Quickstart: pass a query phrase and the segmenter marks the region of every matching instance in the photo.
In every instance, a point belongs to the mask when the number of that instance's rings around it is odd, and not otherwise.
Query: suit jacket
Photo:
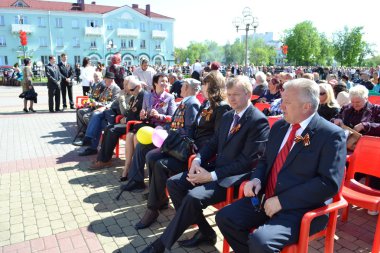
[[[185,135],[191,137],[193,136],[193,130],[192,126],[195,122],[196,116],[200,108],[200,103],[196,97],[195,96],[185,97],[184,99],[177,108],[173,115],[171,124],[172,128],[177,129],[181,135]]]
[[[335,195],[338,191],[343,179],[346,157],[346,139],[343,130],[335,125],[325,120],[316,113],[302,134],[302,136],[309,134],[311,144],[306,147],[302,141],[294,144],[293,148],[291,149],[283,166],[278,175],[277,182],[275,189],[275,194],[279,199],[283,210],[293,210],[297,209],[304,212],[323,206],[325,201]],[[280,120],[273,125],[270,132],[266,150],[256,169],[252,173],[251,178],[257,178],[261,180],[263,187],[266,183],[270,172],[280,148],[282,142],[290,125],[284,120]]]
[[[47,86],[49,88],[59,88],[60,86],[61,76],[57,65],[53,65],[50,63],[45,66],[45,74],[48,79]]]
[[[157,112],[163,116],[165,115],[172,116],[174,113],[177,107],[175,102],[174,97],[172,94],[165,92],[161,95],[161,103],[157,105],[153,105],[153,100],[154,92],[146,92],[144,96],[142,108],[143,109],[149,113],[153,108],[157,110]],[[158,119],[152,118],[149,122],[155,125],[164,125],[167,123],[165,119]]]
[[[193,125],[193,130],[194,134],[192,137],[195,141],[196,146],[200,149],[202,147],[207,143],[208,143],[211,138],[219,127],[221,120],[223,116],[227,111],[231,110],[231,108],[226,102],[222,101],[219,106],[213,109],[210,107],[210,103],[206,100],[202,105],[198,113],[195,121]],[[199,117],[199,122],[197,121]]]
[[[240,128],[237,132],[229,135],[230,130],[235,112],[233,110],[224,114],[219,127],[215,134],[208,144],[203,147],[197,155],[201,160],[201,164],[205,167],[205,163],[216,155],[215,166],[215,172],[217,176],[219,185],[223,187],[228,187],[245,178],[256,165],[259,159],[263,155],[268,137],[269,131],[269,125],[265,115],[256,108],[250,105],[239,120]]]
[[[72,79],[74,75],[74,71],[71,65],[67,63],[66,67],[62,62],[59,62],[58,66],[62,81],[61,80],[61,84],[67,85],[71,85],[71,83],[66,81],[66,78]]]
[[[129,108],[126,114],[126,117],[127,121],[132,120],[140,120],[140,112],[142,108],[143,100],[145,92],[144,90],[141,90],[139,94],[136,96],[132,96],[129,102]]]

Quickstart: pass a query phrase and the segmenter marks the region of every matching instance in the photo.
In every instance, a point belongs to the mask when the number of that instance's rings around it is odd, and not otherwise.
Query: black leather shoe
[[[50,113],[55,113],[55,111],[53,110],[49,110]]]
[[[139,253],[163,253],[165,252],[165,248],[160,239],[155,240],[153,243],[148,246],[142,251]]]
[[[178,241],[178,243],[181,247],[192,248],[190,247],[195,247],[201,244],[202,243],[206,243],[211,245],[215,245],[216,243],[217,237],[216,239],[216,234],[212,235],[204,235],[199,231],[197,232],[196,232],[192,238],[187,240]]]
[[[134,226],[136,230],[143,229],[148,227],[156,221],[158,216],[159,216],[159,212],[157,210],[147,209],[142,219]]]
[[[96,149],[86,148],[86,149],[78,154],[80,156],[87,156],[97,154],[97,150]]]
[[[55,112],[63,112],[65,110],[61,109],[63,110],[59,109],[56,109]]]
[[[122,176],[119,178],[119,182],[123,182],[128,180],[128,176]]]
[[[144,182],[137,182],[133,180],[131,180],[126,184],[121,186],[121,190],[124,191],[139,192],[144,190],[145,188],[146,187]]]
[[[89,146],[91,145],[91,141],[88,137],[86,138],[85,138],[81,141],[77,141],[73,143],[73,145],[78,146]]]
[[[71,108],[69,109],[75,109],[74,105],[73,105],[69,107]]]

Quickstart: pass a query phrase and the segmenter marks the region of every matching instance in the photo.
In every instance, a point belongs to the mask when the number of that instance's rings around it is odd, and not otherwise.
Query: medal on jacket
[[[214,111],[210,108],[206,109],[203,109],[201,113],[201,117],[205,117],[205,119],[206,121],[210,121],[210,118],[213,112]]]

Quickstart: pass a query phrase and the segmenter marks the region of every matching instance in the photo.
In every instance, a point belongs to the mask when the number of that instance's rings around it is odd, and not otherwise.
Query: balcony
[[[32,25],[24,24],[13,24],[11,25],[12,33],[19,33],[20,30],[25,31],[27,33],[32,33]]]
[[[100,27],[85,27],[85,35],[88,36],[102,36],[103,34],[102,28]]]
[[[121,47],[120,50],[123,51],[136,51],[136,48],[134,47]]]
[[[167,37],[167,32],[165,31],[156,30],[152,30],[152,39],[166,39]]]
[[[139,30],[137,29],[130,29],[118,28],[117,31],[117,36],[122,37],[131,37],[135,38],[139,37]]]

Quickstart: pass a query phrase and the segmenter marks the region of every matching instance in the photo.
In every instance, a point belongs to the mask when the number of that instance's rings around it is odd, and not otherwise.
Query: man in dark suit
[[[284,83],[282,108],[285,118],[275,123],[271,130],[264,157],[260,160],[257,168],[252,171],[251,179],[244,188],[244,193],[246,197],[219,211],[216,216],[216,221],[221,231],[235,252],[243,253],[248,252],[280,252],[284,246],[298,242],[299,230],[302,218],[305,213],[311,210],[325,205],[325,202],[337,193],[340,187],[344,173],[346,153],[345,135],[342,129],[325,120],[317,114],[317,110],[319,102],[319,87],[314,81],[302,78]],[[326,226],[327,216],[321,216],[314,220],[311,227],[311,233],[318,232]],[[257,228],[254,232],[250,234],[251,228]],[[266,201],[260,204],[260,199]]]
[[[247,177],[252,168],[256,166],[258,160],[263,154],[269,131],[268,121],[262,113],[251,105],[250,100],[252,92],[252,86],[248,78],[243,76],[239,76],[227,82],[227,94],[229,102],[233,110],[224,114],[219,127],[213,138],[202,148],[193,162],[189,171],[175,175],[168,180],[167,187],[176,210],[176,214],[162,235],[150,245],[141,252],[146,253],[156,253],[164,252],[165,248],[170,249],[177,240],[190,225],[197,224],[200,230],[190,239],[178,242],[183,247],[193,247],[203,242],[215,244],[216,240],[216,234],[204,217],[202,209],[208,206],[225,200],[227,188],[238,184]],[[207,163],[216,156],[214,166]]]
[[[61,62],[59,62],[58,66],[61,76],[61,88],[63,105],[63,109],[67,109],[66,96],[66,89],[68,94],[70,106],[71,109],[74,109],[74,105],[72,89],[72,79],[74,75],[74,71],[72,67],[67,61],[67,56],[64,52],[61,55]]]
[[[45,73],[48,79],[47,86],[48,90],[49,104],[49,110],[50,112],[54,112],[54,103],[53,98],[55,101],[55,110],[56,112],[60,111],[60,90],[61,76],[57,65],[56,64],[56,60],[54,56],[50,55],[49,58],[49,64],[46,65],[45,69]]]

